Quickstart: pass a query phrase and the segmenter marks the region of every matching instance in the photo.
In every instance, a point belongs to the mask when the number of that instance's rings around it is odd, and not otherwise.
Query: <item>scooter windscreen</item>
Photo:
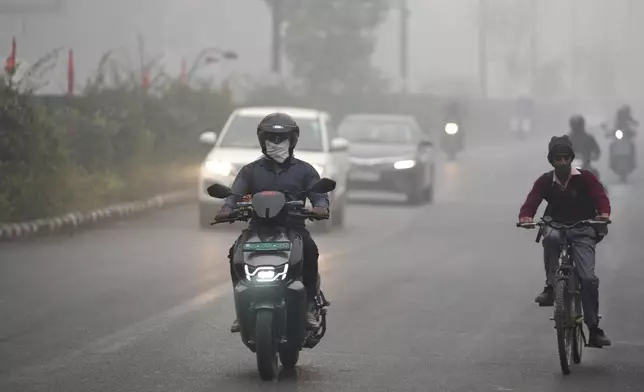
[[[264,191],[254,194],[252,197],[252,206],[254,211],[257,216],[263,219],[271,219],[278,215],[282,210],[286,202],[286,198],[283,193],[275,191]]]

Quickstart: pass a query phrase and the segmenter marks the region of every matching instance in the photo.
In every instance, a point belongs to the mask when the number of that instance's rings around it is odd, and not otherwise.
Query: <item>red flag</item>
[[[11,52],[9,56],[6,60],[4,68],[5,72],[12,76],[15,74],[16,68],[16,62],[17,48],[15,36],[12,41],[12,45]]]
[[[187,78],[187,71],[186,69],[187,67],[185,58],[182,58],[181,63],[181,65],[180,78],[183,83],[185,83]]]
[[[148,88],[150,84],[150,82],[148,70],[144,70],[143,72],[142,79],[142,87],[144,88]]]
[[[75,77],[74,60],[73,51],[72,49],[69,50],[68,59],[68,67],[67,71],[68,87],[68,92],[67,90],[68,95],[73,95],[74,93]]]

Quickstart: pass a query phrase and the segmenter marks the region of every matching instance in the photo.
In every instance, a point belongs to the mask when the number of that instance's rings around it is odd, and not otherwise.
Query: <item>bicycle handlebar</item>
[[[521,222],[516,223],[516,227],[528,229],[533,229],[537,227],[549,226],[555,229],[571,229],[580,225],[586,224],[587,225],[600,225],[609,224],[613,223],[609,220],[604,220],[590,219],[578,221],[571,224],[564,224],[552,221],[547,222],[542,219],[538,222],[523,223]]]

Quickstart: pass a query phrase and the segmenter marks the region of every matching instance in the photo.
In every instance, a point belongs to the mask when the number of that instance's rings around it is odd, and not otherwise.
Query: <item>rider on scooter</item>
[[[583,164],[582,163],[582,168],[596,172],[591,166],[591,162],[599,159],[601,153],[600,148],[594,136],[586,132],[584,117],[578,114],[574,114],[569,121],[570,131],[569,135],[575,154],[581,155]]]
[[[630,105],[624,104],[617,110],[615,120],[615,126],[617,130],[621,130],[623,134],[623,139],[629,141],[631,145],[633,157],[633,167],[636,167],[636,158],[637,154],[635,145],[632,140],[636,135],[636,127],[640,124],[632,116],[631,109]]]

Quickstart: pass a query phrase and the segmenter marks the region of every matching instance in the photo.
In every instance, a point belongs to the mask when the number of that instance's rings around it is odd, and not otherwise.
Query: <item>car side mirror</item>
[[[340,137],[336,137],[331,141],[330,146],[330,151],[333,152],[344,151],[348,150],[350,144],[347,139]]]
[[[201,134],[199,139],[201,143],[209,145],[213,145],[216,143],[217,139],[217,133],[214,133],[216,132],[210,130],[206,130]]]

